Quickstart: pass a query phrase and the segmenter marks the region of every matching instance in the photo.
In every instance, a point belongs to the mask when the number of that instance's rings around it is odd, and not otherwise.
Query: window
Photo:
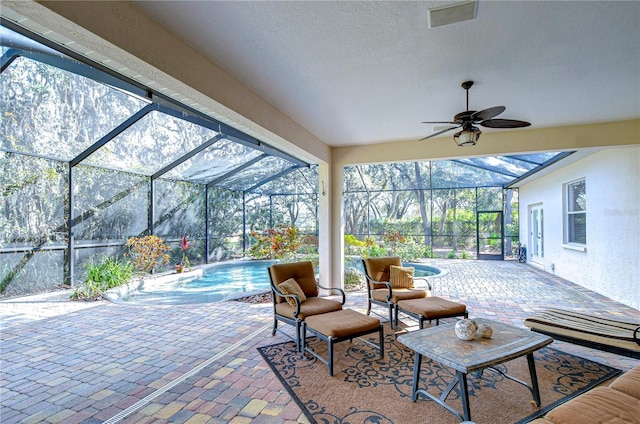
[[[586,245],[586,185],[585,178],[577,181],[572,182],[565,185],[565,192],[566,218],[565,239],[566,243]]]

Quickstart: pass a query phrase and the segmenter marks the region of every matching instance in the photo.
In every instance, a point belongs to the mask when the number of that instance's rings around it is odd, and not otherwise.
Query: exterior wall
[[[524,244],[530,245],[530,225],[529,206],[542,203],[544,214],[544,256],[540,265],[547,271],[634,308],[640,309],[640,193],[640,147],[627,147],[602,150],[552,173],[519,186],[520,206],[520,237]],[[585,177],[586,185],[587,217],[587,243],[585,251],[573,250],[564,245],[564,227],[563,184]],[[527,248],[529,259],[531,258],[531,249]]]

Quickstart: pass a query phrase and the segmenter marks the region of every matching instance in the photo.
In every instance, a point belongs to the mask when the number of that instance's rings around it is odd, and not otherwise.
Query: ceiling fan
[[[479,138],[482,132],[474,124],[489,128],[517,128],[531,126],[529,122],[507,119],[492,119],[506,110],[505,106],[497,106],[478,111],[469,110],[469,90],[473,85],[474,81],[465,81],[461,85],[466,92],[466,111],[456,114],[452,121],[441,122],[437,121],[428,121],[422,123],[433,124],[448,124],[454,126],[442,130],[421,139],[420,141],[434,137],[451,130],[462,127],[462,130],[454,134],[454,139],[458,146],[468,146],[475,145]]]

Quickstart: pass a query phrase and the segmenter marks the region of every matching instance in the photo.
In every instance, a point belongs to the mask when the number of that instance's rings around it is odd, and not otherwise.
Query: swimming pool
[[[146,284],[123,298],[124,302],[135,304],[188,304],[217,302],[251,295],[264,292],[269,290],[270,284],[267,268],[276,261],[235,261],[227,263],[220,263],[207,266],[203,271],[202,275],[195,275],[191,278],[182,278],[178,281],[170,281],[157,284],[152,283]]]
[[[235,261],[213,264],[204,268],[202,274],[171,274],[162,279],[145,281],[135,289],[121,296],[120,300],[130,304],[172,304],[186,304],[209,303],[239,298],[269,291],[270,283],[267,268],[276,261],[251,260],[253,261]],[[403,265],[415,267],[415,276],[434,276],[443,273],[441,269],[424,264],[414,263],[407,263]],[[362,271],[360,260],[355,266]]]

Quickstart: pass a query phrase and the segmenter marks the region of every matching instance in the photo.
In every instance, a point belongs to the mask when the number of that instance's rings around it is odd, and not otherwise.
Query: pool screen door
[[[487,260],[504,260],[504,242],[503,215],[502,211],[477,211],[477,258]]]

